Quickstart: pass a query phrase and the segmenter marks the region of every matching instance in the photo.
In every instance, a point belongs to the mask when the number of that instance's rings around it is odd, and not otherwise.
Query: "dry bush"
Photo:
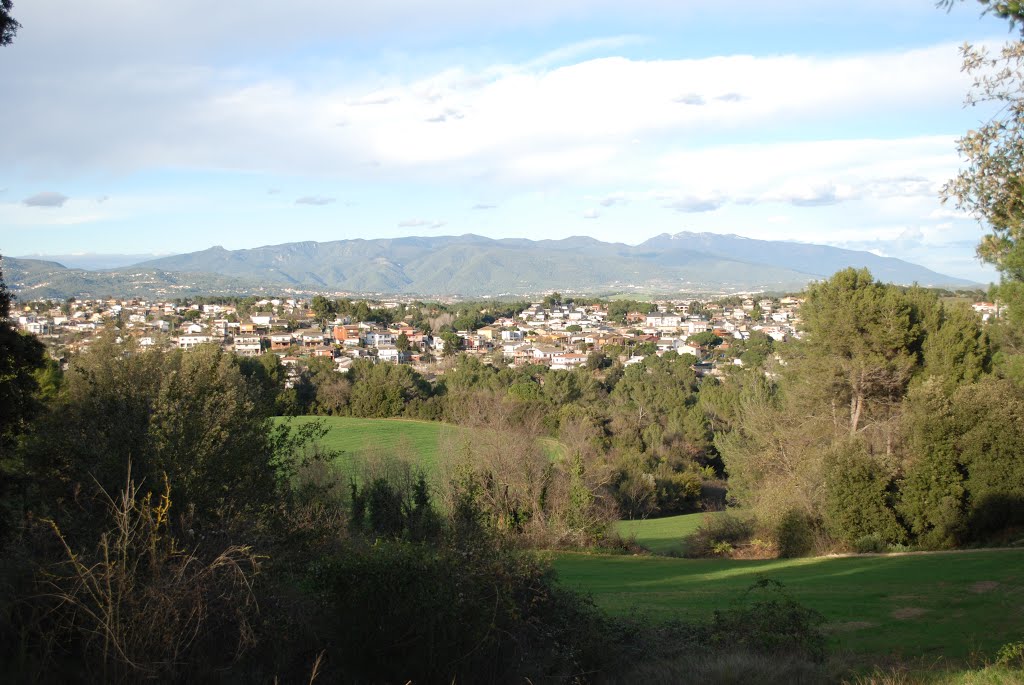
[[[151,494],[141,495],[139,487],[129,476],[125,488],[113,498],[105,493],[112,526],[100,538],[93,552],[76,552],[54,522],[48,522],[63,551],[64,559],[41,572],[39,598],[47,611],[39,624],[49,657],[57,660],[66,655],[77,667],[105,681],[128,681],[208,675],[231,664],[255,642],[253,619],[258,611],[252,585],[260,569],[260,558],[247,546],[230,546],[217,554],[206,555],[182,549],[169,530],[170,488],[168,483],[155,503]]]
[[[552,459],[541,440],[544,433],[544,414],[536,408],[527,407],[504,394],[482,391],[467,395],[466,399],[451,408],[453,420],[466,430],[449,433],[444,439],[439,467],[443,510],[453,512],[459,499],[468,495],[495,530],[513,532],[523,544],[535,547],[575,546],[593,543],[617,517],[616,505],[605,489],[612,475],[598,460],[596,451],[588,448],[594,436],[585,425],[576,425],[566,434],[574,448],[566,459]]]

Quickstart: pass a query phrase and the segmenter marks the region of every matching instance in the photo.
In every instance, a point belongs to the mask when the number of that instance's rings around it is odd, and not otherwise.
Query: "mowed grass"
[[[653,519],[637,520],[624,520],[616,522],[615,531],[623,538],[628,539],[633,537],[638,544],[657,554],[682,554],[685,550],[684,539],[694,533],[708,517],[716,516],[717,512],[687,514]]]
[[[319,416],[301,416],[297,417],[275,417],[277,423],[291,421],[295,427],[317,421],[323,422],[328,432],[320,441],[322,447],[342,453],[336,465],[342,472],[349,473],[351,465],[366,459],[397,458],[424,472],[430,478],[437,476],[441,452],[468,435],[468,429],[439,422],[389,418],[385,419]],[[540,447],[549,458],[558,459],[564,457],[564,446],[552,438],[539,438]]]
[[[298,417],[276,417],[277,422],[291,421],[295,427],[316,421],[322,421],[329,432],[320,440],[321,446],[341,453],[338,465],[343,471],[358,459],[386,456],[399,458],[422,470],[427,476],[436,474],[441,451],[446,443],[461,429],[444,423],[401,419],[369,419],[349,417],[302,416]]]
[[[1003,644],[1024,638],[1024,550],[982,550],[948,553],[752,561],[719,559],[684,559],[644,556],[615,556],[563,553],[552,558],[563,585],[591,594],[598,605],[614,613],[625,613],[636,607],[656,619],[709,617],[715,609],[729,608],[756,579],[766,577],[780,581],[792,597],[824,614],[832,647],[858,656],[957,663],[972,657],[992,658]]]

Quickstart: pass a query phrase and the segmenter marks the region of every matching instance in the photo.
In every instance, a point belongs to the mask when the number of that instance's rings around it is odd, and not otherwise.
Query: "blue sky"
[[[714,0],[550,1],[414,0],[264,2],[15,0],[14,13],[23,26],[13,45],[0,50],[0,125],[6,133],[0,152],[0,253],[12,255],[91,253],[177,253],[220,245],[232,249],[294,241],[475,233],[492,237],[555,238],[582,235],[635,244],[663,232],[704,231],[836,245],[904,258],[950,274],[988,282],[995,275],[973,257],[981,227],[938,202],[938,190],[959,166],[954,140],[986,115],[961,105],[968,84],[959,71],[958,46],[964,42],[997,44],[1011,37],[1004,22],[980,16],[980,5],[968,1],[946,14],[930,0],[863,0],[854,4],[808,0],[726,3]]]

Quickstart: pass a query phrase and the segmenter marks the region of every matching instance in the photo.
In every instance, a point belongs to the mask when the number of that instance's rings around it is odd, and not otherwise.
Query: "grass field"
[[[359,456],[374,456],[379,455],[398,456],[423,469],[426,474],[436,473],[439,456],[447,435],[459,429],[450,425],[437,422],[396,419],[369,419],[346,417],[301,416],[292,418],[293,425],[298,426],[315,421],[323,421],[329,432],[319,441],[326,448],[342,452],[342,459],[353,460]],[[289,419],[278,417],[277,421],[282,422]]]
[[[565,553],[553,556],[554,565],[564,585],[591,594],[598,605],[618,614],[637,608],[656,619],[674,617],[689,619],[709,616],[716,609],[729,607],[757,578],[766,577],[781,581],[792,597],[824,614],[832,646],[861,658],[959,662],[973,656],[992,658],[1002,644],[1024,638],[1024,550],[998,551],[991,550],[913,555],[750,561],[719,559],[682,559],[642,556],[611,556]]]
[[[292,420],[294,427],[321,420],[329,431],[320,441],[325,448],[343,453],[340,468],[345,469],[346,461],[350,463],[364,457],[371,458],[386,456],[398,457],[421,469],[429,476],[436,474],[441,452],[451,440],[468,429],[438,422],[401,419],[377,419],[346,417],[312,416],[276,417],[277,422]],[[562,445],[552,438],[540,438],[540,446],[550,458],[555,459],[563,455]]]
[[[713,517],[716,513],[696,513],[645,520],[624,520],[616,523],[615,530],[620,536],[627,539],[633,536],[639,545],[657,554],[681,554],[684,550],[684,538],[694,533],[708,515]]]

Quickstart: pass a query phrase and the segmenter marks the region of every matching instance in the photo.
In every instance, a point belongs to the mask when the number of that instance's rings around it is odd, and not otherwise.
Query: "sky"
[[[0,50],[0,253],[15,256],[91,253],[170,254],[221,246],[234,249],[297,241],[463,234],[541,239],[581,235],[635,245],[658,234],[691,231],[826,244],[906,259],[947,274],[988,282],[996,275],[973,256],[983,228],[939,201],[939,189],[960,167],[955,140],[989,115],[962,105],[970,83],[960,72],[959,47],[965,42],[996,45],[1013,37],[1004,21],[980,15],[980,4],[969,1],[943,12],[930,0],[767,0],[757,3],[726,3],[719,0],[521,0],[515,3],[480,0],[293,0],[287,3],[261,0],[15,0],[13,13],[23,26],[13,44]]]

